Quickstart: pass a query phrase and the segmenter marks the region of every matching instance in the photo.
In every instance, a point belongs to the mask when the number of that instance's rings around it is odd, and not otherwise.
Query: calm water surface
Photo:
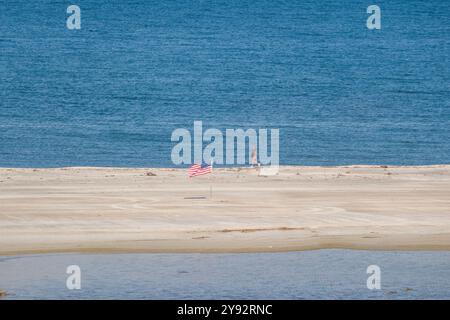
[[[99,255],[72,254],[44,255],[0,258],[0,287],[11,293],[7,298],[44,299],[56,298],[61,299],[228,299],[444,299],[450,299],[450,252],[396,252],[333,250],[280,253],[236,254],[131,254]],[[66,290],[66,267],[74,264],[81,266],[82,289],[78,291]],[[366,270],[369,265],[378,265],[381,269],[381,290],[369,290],[366,285],[367,277]]]

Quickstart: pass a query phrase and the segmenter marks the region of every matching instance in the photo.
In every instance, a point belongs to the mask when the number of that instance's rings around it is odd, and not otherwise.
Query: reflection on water
[[[0,257],[0,287],[9,293],[6,299],[49,299],[53,298],[68,299],[264,299],[450,299],[450,252],[397,252],[334,250],[318,250],[301,252],[238,254],[67,254],[10,257]],[[67,290],[66,285],[66,267],[75,264],[81,267],[82,290]],[[381,290],[369,290],[366,285],[367,277],[366,270],[369,265],[378,265],[381,269]]]

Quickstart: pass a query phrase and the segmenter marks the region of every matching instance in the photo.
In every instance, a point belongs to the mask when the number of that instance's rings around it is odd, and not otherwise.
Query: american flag
[[[212,172],[212,167],[209,165],[205,165],[193,164],[188,170],[189,177],[193,177],[195,176],[207,174]]]

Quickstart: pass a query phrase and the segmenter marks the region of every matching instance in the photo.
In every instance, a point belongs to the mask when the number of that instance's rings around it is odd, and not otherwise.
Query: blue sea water
[[[0,167],[109,166],[172,166],[170,155],[174,143],[170,141],[171,132],[177,128],[193,129],[193,120],[202,120],[205,128],[280,128],[280,163],[312,165],[377,164],[408,164],[412,165],[450,163],[450,2],[438,0],[376,0],[381,9],[381,30],[366,29],[367,9],[374,1],[308,0],[301,1],[241,0],[206,1],[202,0],[160,1],[149,0],[113,1],[73,0],[81,9],[81,30],[67,30],[66,23],[68,2],[60,0],[16,1],[0,1]]]
[[[0,257],[0,287],[8,292],[7,299],[450,299],[450,252],[403,252],[336,250],[316,250],[300,252],[239,254],[108,254],[93,255],[85,254],[70,254]],[[81,290],[67,290],[66,281],[69,276],[66,272],[69,265],[78,265],[81,273]],[[377,265],[380,269],[380,289],[368,290],[367,279],[373,274],[366,274],[369,265]]]

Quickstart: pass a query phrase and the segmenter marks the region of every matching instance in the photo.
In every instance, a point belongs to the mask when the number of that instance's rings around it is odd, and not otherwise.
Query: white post
[[[213,172],[213,170],[214,158],[211,158],[211,176]],[[212,183],[211,181],[210,188],[210,199],[212,199]],[[211,178],[212,180],[212,177]]]

